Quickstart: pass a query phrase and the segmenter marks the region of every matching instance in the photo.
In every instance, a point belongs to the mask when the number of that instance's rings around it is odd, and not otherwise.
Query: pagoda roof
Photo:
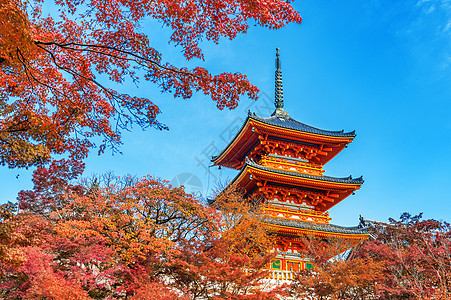
[[[320,211],[326,211],[350,195],[362,185],[364,181],[362,177],[355,178],[349,177],[340,178],[327,176],[319,176],[279,169],[269,168],[258,164],[246,158],[245,164],[237,176],[233,179],[230,185],[234,185],[243,192],[245,196],[258,189],[257,181],[266,182],[271,185],[276,185],[303,190],[310,190],[322,193],[331,192],[339,196],[332,201],[322,202],[314,206]]]
[[[292,118],[285,111],[277,110],[274,114],[267,118],[262,118],[249,111],[247,118],[236,135],[220,154],[212,157],[212,162],[217,165],[238,169],[243,165],[244,159],[253,148],[258,145],[259,137],[263,134],[271,137],[304,144],[317,146],[324,145],[330,148],[328,154],[320,157],[320,164],[325,164],[341,151],[353,140],[356,135],[354,131],[349,132],[324,130],[307,125]]]
[[[297,230],[306,231],[313,232],[311,231],[324,233],[332,235],[336,234],[343,235],[370,235],[369,227],[364,226],[360,226],[346,227],[330,224],[324,224],[308,222],[297,220],[290,219],[269,217],[265,217],[264,222],[271,225],[293,228]]]
[[[361,185],[364,181],[362,176],[355,178],[351,176],[339,178],[341,177],[319,176],[302,173],[289,171],[280,169],[267,168],[267,167],[260,165],[251,160],[246,159],[246,165],[248,165],[258,169],[287,175],[316,180],[336,183],[351,184]]]
[[[356,136],[355,131],[348,132],[344,132],[344,130],[338,131],[330,131],[317,128],[303,123],[291,118],[288,114],[285,116],[278,115],[274,113],[273,115],[267,118],[263,118],[258,116],[254,113],[249,113],[248,117],[262,122],[271,125],[279,127],[298,131],[308,133],[325,136],[334,137],[338,137],[353,138]]]

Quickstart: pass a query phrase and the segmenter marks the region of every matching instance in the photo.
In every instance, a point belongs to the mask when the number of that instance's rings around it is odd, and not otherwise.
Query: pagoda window
[[[272,269],[276,269],[280,270],[281,268],[281,261],[279,260],[275,260],[271,263],[271,267]]]

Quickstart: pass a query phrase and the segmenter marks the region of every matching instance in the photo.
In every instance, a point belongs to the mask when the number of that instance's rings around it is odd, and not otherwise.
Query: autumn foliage
[[[158,86],[163,91],[188,100],[197,91],[209,96],[219,109],[235,108],[243,95],[256,99],[257,89],[244,75],[236,73],[211,74],[206,68],[174,66],[151,42],[159,36],[145,32],[144,21],[154,20],[171,30],[169,42],[180,48],[186,60],[204,59],[200,44],[204,39],[218,44],[222,38],[232,39],[247,31],[251,23],[273,29],[280,28],[291,22],[300,23],[302,19],[287,0],[157,0],[153,1],[107,0],[58,0],[50,7],[46,0],[0,0],[0,164],[11,168],[37,166],[33,177],[34,189],[18,193],[18,204],[10,203],[0,205],[0,299],[279,299],[286,296],[305,299],[451,299],[451,226],[447,223],[405,214],[389,223],[371,222],[371,239],[356,247],[339,240],[320,240],[304,236],[305,254],[313,263],[314,269],[298,272],[295,280],[279,286],[266,285],[269,272],[266,268],[273,257],[274,237],[265,230],[259,206],[244,200],[236,190],[220,192],[213,205],[208,205],[181,189],[172,187],[166,182],[149,177],[123,182],[116,180],[102,186],[96,181],[84,185],[76,182],[84,170],[83,160],[97,144],[100,153],[108,147],[115,149],[121,142],[121,133],[135,125],[163,130],[168,127],[158,121],[159,109],[151,99],[128,94],[116,88],[116,83],[137,83],[147,81]],[[350,255],[334,256],[352,247]]]
[[[302,271],[297,274],[296,279],[291,286],[291,294],[302,299],[378,299],[376,290],[378,281],[384,278],[383,270],[383,266],[369,257],[355,257],[346,261],[339,259],[331,261],[315,262],[314,271],[306,270]]]
[[[256,100],[258,90],[244,75],[237,73],[211,74],[206,68],[175,66],[151,42],[162,37],[145,31],[145,21],[158,22],[171,31],[169,42],[179,48],[187,60],[204,58],[200,45],[205,39],[218,44],[222,38],[233,39],[240,33],[246,33],[250,23],[276,30],[291,22],[301,23],[301,17],[287,1],[277,0],[184,0],[180,1],[70,0],[51,2],[43,0],[0,0],[0,164],[11,168],[36,167],[33,178],[34,189],[18,193],[18,204],[7,203],[0,208],[0,299],[73,299],[270,299],[280,292],[275,288],[260,289],[261,279],[268,274],[264,267],[273,255],[268,253],[273,241],[262,227],[255,207],[248,207],[238,194],[231,192],[224,201],[218,200],[215,208],[206,205],[180,188],[173,188],[166,182],[148,177],[122,184],[100,186],[97,181],[87,185],[75,183],[84,170],[83,160],[93,148],[98,147],[99,153],[109,147],[115,150],[121,142],[121,133],[133,127],[167,129],[157,118],[160,112],[152,99],[131,95],[117,88],[118,84],[135,84],[146,81],[177,97],[189,99],[195,91],[208,95],[219,109],[235,108],[243,95]]]
[[[274,236],[267,232],[262,223],[263,214],[258,205],[244,200],[236,190],[226,190],[219,194],[213,204],[206,205],[180,188],[173,188],[165,182],[150,177],[123,181],[109,181],[110,185],[102,186],[95,180],[83,185],[74,183],[73,179],[79,175],[84,167],[74,168],[71,162],[62,160],[47,168],[38,168],[34,174],[34,190],[20,192],[19,211],[16,204],[8,203],[0,207],[0,294],[4,299],[33,298],[78,299],[279,299],[286,296],[305,299],[449,299],[451,288],[451,229],[449,223],[432,220],[422,220],[420,216],[402,215],[401,220],[392,220],[388,223],[370,222],[371,238],[344,255],[331,257],[352,246],[348,240],[304,238],[305,253],[312,261],[314,270],[303,270],[294,275],[296,280],[269,285],[267,266],[275,254],[271,252],[275,244]]]
[[[20,202],[21,210],[17,214],[15,204],[2,205],[0,229],[0,294],[7,299],[27,298],[78,299],[202,299],[271,299],[281,292],[275,287],[262,291],[262,280],[269,274],[265,267],[274,255],[269,252],[274,241],[261,224],[259,208],[245,203],[238,192],[228,191],[218,198],[215,207],[207,206],[181,188],[173,188],[165,182],[146,177],[126,186],[114,185],[103,187],[93,183],[89,186],[71,185],[69,179],[63,184],[50,176],[44,176],[50,169],[39,168],[34,174],[35,188],[31,191],[22,192]],[[50,181],[53,188],[47,188]]]
[[[384,279],[379,287],[380,293],[384,298],[401,299],[409,298],[428,299],[451,299],[451,228],[449,223],[431,219],[422,221],[422,215],[413,216],[405,212],[399,220],[390,219],[390,224],[374,223],[377,239],[362,246],[360,253],[368,253],[380,264],[384,267]]]
[[[422,220],[421,214],[416,216],[404,213],[399,220],[390,219],[390,223],[370,222],[371,230],[371,239],[361,244],[343,262],[343,257],[330,260],[323,259],[312,250],[311,254],[315,259],[315,272],[301,272],[291,288],[294,295],[301,296],[309,299],[451,299],[451,228],[448,223],[435,220]]]
[[[214,75],[204,68],[198,67],[191,69],[172,65],[152,44],[152,40],[161,38],[155,33],[147,33],[143,28],[143,23],[148,20],[155,20],[171,30],[170,42],[180,48],[186,59],[204,59],[199,45],[202,40],[209,40],[217,44],[221,38],[233,39],[240,33],[246,33],[250,22],[273,29],[279,28],[290,22],[301,23],[301,18],[288,2],[280,0],[234,0],[132,1],[128,0],[88,1],[69,0],[52,2],[41,0],[0,0],[0,164],[12,167],[25,167],[47,163],[55,154],[68,154],[70,159],[84,159],[97,140],[100,153],[107,147],[115,149],[121,142],[121,131],[130,129],[132,125],[162,129],[168,128],[157,120],[160,109],[148,98],[134,96],[118,90],[114,83],[137,83],[144,80],[159,86],[162,92],[173,93],[174,97],[190,98],[194,92],[200,92],[211,97],[219,109],[236,107],[241,96],[246,95],[256,100],[258,90],[244,75],[237,73],[223,73]]]

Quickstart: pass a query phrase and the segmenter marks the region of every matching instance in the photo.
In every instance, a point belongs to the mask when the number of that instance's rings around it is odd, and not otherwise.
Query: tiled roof
[[[249,110],[247,118],[238,131],[235,136],[220,154],[211,157],[213,162],[215,160],[225,152],[238,136],[243,129],[249,119],[251,119],[265,123],[270,125],[277,126],[283,128],[291,129],[303,132],[315,134],[326,136],[337,137],[342,137],[353,138],[356,136],[355,131],[350,132],[338,131],[329,131],[316,128],[305,124],[300,122],[293,119],[287,114],[282,115],[274,113],[273,115],[267,118],[262,118],[253,113]]]
[[[248,165],[258,169],[278,173],[293,176],[312,179],[324,181],[341,183],[352,184],[363,184],[364,181],[362,176],[356,178],[352,178],[352,176],[341,178],[332,177],[328,176],[318,176],[307,174],[302,173],[294,172],[278,169],[268,168],[258,164],[251,160],[246,157],[246,163],[243,169]],[[240,172],[237,177],[242,173]]]
[[[360,226],[350,227],[344,227],[336,225],[330,224],[322,224],[307,222],[300,221],[291,219],[286,219],[269,217],[265,217],[264,220],[265,223],[284,226],[303,229],[334,233],[347,234],[369,234],[369,228]]]
[[[280,127],[299,131],[309,133],[328,136],[339,137],[352,137],[352,138],[356,136],[355,131],[349,132],[344,132],[344,130],[338,131],[329,131],[320,129],[307,125],[296,120],[292,118],[286,114],[285,116],[274,114],[271,117],[265,118],[258,117],[255,113],[249,113],[249,117],[258,121],[271,125]]]

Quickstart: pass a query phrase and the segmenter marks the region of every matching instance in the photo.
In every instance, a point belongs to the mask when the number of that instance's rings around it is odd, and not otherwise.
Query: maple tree
[[[217,44],[222,37],[231,39],[247,31],[250,21],[271,29],[279,28],[290,22],[301,22],[301,18],[288,2],[279,0],[232,0],[134,1],[125,0],[91,1],[68,0],[54,2],[48,14],[49,2],[42,0],[0,0],[0,163],[11,168],[38,166],[33,175],[34,190],[19,192],[18,204],[4,204],[0,208],[0,296],[7,299],[28,298],[81,299],[96,298],[175,299],[180,297],[207,299],[269,299],[280,292],[276,289],[261,291],[259,281],[268,274],[264,269],[272,254],[265,255],[270,240],[255,214],[250,214],[244,201],[233,201],[237,195],[219,208],[208,207],[183,191],[150,177],[102,187],[96,181],[88,186],[72,183],[84,170],[82,161],[99,140],[99,153],[110,147],[114,149],[121,143],[121,132],[135,126],[167,129],[158,120],[159,109],[151,99],[133,96],[115,89],[115,83],[138,83],[140,79],[158,85],[162,91],[186,99],[199,92],[209,95],[219,109],[235,108],[243,94],[255,99],[258,90],[241,74],[223,73],[215,76],[202,67],[190,69],[171,65],[152,44],[149,36],[140,27],[146,19],[154,19],[172,30],[170,41],[180,47],[187,60],[204,58],[199,45],[204,38]]]
[[[48,216],[50,213],[62,208],[67,204],[70,199],[66,198],[68,193],[82,194],[85,190],[83,186],[70,183],[84,172],[84,164],[74,160],[54,160],[47,168],[39,167],[34,171],[33,176],[34,189],[27,191],[20,191],[17,198],[20,204],[20,208],[36,213],[42,216]]]
[[[362,257],[358,257],[354,254],[360,245],[356,246],[356,242],[345,238],[337,237],[330,237],[326,239],[320,239],[314,235],[308,236],[302,237],[304,247],[303,254],[313,263],[313,269],[302,270],[295,273],[294,279],[289,289],[292,296],[304,299],[364,299],[368,296],[374,295],[375,287],[375,283],[383,276],[382,269],[383,265],[372,260],[367,254],[362,252]]]
[[[350,256],[332,257],[352,246],[347,240],[334,239],[320,240],[314,237],[304,237],[304,247],[313,261],[314,269],[299,272],[290,286],[266,286],[265,279],[269,274],[266,267],[276,253],[271,253],[275,241],[262,224],[263,214],[256,202],[243,200],[238,191],[226,190],[218,195],[213,205],[207,206],[181,188],[173,188],[166,183],[152,178],[114,180],[109,174],[105,180],[110,186],[102,187],[96,179],[84,187],[72,182],[82,171],[83,164],[76,169],[71,161],[56,161],[47,168],[38,168],[34,173],[34,189],[20,193],[19,204],[21,210],[17,213],[17,204],[8,203],[0,206],[0,295],[7,299],[23,298],[86,299],[124,298],[143,299],[225,299],[272,299],[289,294],[295,297],[310,299],[448,299],[451,291],[451,226],[447,223],[404,214],[399,221],[391,219],[389,223],[371,222],[372,238],[353,250]]]
[[[422,220],[421,215],[413,216],[405,212],[399,220],[390,219],[389,223],[371,221],[371,239],[364,242],[352,251],[345,261],[342,256],[329,259],[331,253],[321,251],[322,247],[315,245],[307,247],[310,256],[314,259],[315,265],[313,271],[304,271],[299,273],[296,280],[291,287],[291,294],[309,299],[323,298],[328,299],[449,299],[451,295],[451,228],[448,223],[435,220]]]
[[[20,223],[15,214],[17,210],[17,204],[9,202],[0,206],[0,263],[7,263],[12,266],[16,266],[21,264],[23,262],[23,258],[17,248],[17,245],[22,241],[24,236],[16,233],[17,230]],[[0,273],[0,277],[5,274]]]
[[[374,299],[373,296],[377,294],[378,285],[378,281],[384,278],[383,268],[383,264],[377,262],[368,257],[364,258],[354,258],[348,261],[338,260],[319,263],[315,263],[313,271],[309,270],[304,270],[298,273],[295,280],[290,288],[291,294],[303,299]]]
[[[423,221],[422,214],[414,216],[404,212],[399,220],[391,219],[389,223],[373,222],[375,239],[364,244],[360,251],[369,253],[373,259],[384,265],[384,280],[380,280],[379,293],[382,297],[393,299],[415,298],[422,299],[447,299],[451,297],[451,283],[450,279],[451,269],[451,227],[449,223],[431,219]]]
[[[266,286],[264,279],[268,277],[270,271],[266,267],[275,256],[275,253],[271,253],[276,241],[269,233],[263,224],[261,207],[252,202],[244,200],[240,192],[231,188],[227,188],[216,195],[213,206],[220,211],[217,227],[218,236],[209,236],[209,238],[181,244],[180,255],[176,257],[170,265],[171,269],[178,270],[170,276],[179,289],[189,291],[195,298],[206,299],[279,299],[277,295],[284,295],[284,290],[277,286]]]
[[[153,19],[171,29],[170,42],[180,47],[186,59],[204,59],[199,43],[204,39],[217,43],[223,38],[232,39],[248,30],[249,22],[273,29],[279,28],[290,22],[301,23],[301,17],[286,0],[233,0],[132,1],[128,0],[88,1],[70,0],[52,2],[51,13],[44,13],[50,3],[44,0],[0,0],[0,163],[12,167],[24,167],[42,164],[49,161],[52,154],[68,154],[71,159],[83,159],[94,145],[96,136],[100,138],[99,152],[103,151],[106,146],[116,148],[120,143],[121,131],[130,129],[133,124],[161,129],[167,128],[156,119],[160,111],[151,99],[133,96],[115,89],[107,80],[117,83],[147,81],[157,84],[163,92],[173,93],[175,97],[190,98],[194,92],[198,91],[210,96],[219,109],[236,107],[242,94],[256,99],[258,89],[242,74],[223,73],[213,76],[205,68],[197,67],[192,69],[174,66],[164,60],[161,53],[153,47],[151,41],[157,37],[141,30],[144,20]]]
[[[47,168],[38,168],[34,173],[34,190],[22,192],[19,204],[22,209],[16,214],[12,205],[3,208],[0,229],[6,234],[0,235],[0,271],[4,276],[0,281],[0,294],[7,299],[24,298],[115,299],[131,298],[136,299],[196,299],[273,299],[283,291],[273,287],[262,290],[262,280],[269,274],[265,267],[274,255],[268,252],[274,242],[262,225],[258,207],[245,202],[237,192],[226,192],[219,196],[214,207],[205,205],[193,196],[184,192],[183,188],[173,188],[166,182],[148,177],[106,187],[94,183],[89,186],[71,185],[71,178],[65,177],[58,181],[58,167],[68,174],[64,161]],[[47,176],[51,170],[55,169],[55,177]],[[17,259],[10,259],[13,250]],[[73,175],[81,170],[75,169]]]

